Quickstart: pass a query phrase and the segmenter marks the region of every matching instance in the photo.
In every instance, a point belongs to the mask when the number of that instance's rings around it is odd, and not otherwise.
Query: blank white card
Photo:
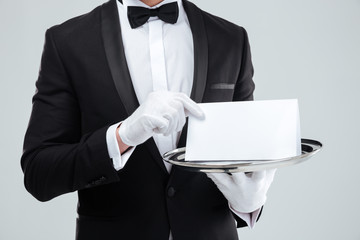
[[[202,160],[214,161],[219,160],[253,160],[278,159],[296,156],[301,154],[301,142],[299,112],[297,99],[291,99],[289,100],[251,101],[241,102],[201,103],[199,105],[205,113],[205,118],[201,120],[195,118],[191,116],[189,117],[185,160],[189,161]]]

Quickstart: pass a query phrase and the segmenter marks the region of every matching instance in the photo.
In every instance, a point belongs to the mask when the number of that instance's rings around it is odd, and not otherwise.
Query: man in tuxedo
[[[24,142],[24,150],[21,161],[27,190],[40,201],[46,201],[65,193],[78,191],[78,214],[76,239],[107,239],[195,239],[238,239],[236,227],[253,226],[258,218],[266,199],[266,193],[273,179],[274,171],[232,174],[209,174],[189,172],[165,163],[161,157],[164,152],[186,145],[186,118],[189,114],[199,118],[205,117],[196,102],[248,101],[253,99],[254,84],[252,80],[253,70],[247,34],[243,28],[203,11],[187,0],[111,0],[88,13],[48,29],[46,36],[36,92],[33,98],[33,109]]]

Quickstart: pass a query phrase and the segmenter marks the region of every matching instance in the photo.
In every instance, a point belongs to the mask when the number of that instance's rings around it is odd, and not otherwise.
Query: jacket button
[[[176,192],[174,188],[173,187],[169,187],[167,193],[168,197],[174,197]]]

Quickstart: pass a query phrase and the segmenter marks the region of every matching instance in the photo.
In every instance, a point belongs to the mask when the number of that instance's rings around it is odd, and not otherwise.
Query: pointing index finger
[[[205,117],[203,110],[198,106],[196,102],[195,102],[183,93],[180,93],[178,96],[179,102],[180,100],[184,107],[184,108],[188,114],[186,114],[187,116],[190,114],[197,118],[202,119]]]

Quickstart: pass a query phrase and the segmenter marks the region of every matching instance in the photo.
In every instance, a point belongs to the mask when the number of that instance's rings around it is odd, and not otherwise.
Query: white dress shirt
[[[176,92],[182,92],[190,96],[193,81],[194,67],[193,42],[191,29],[184,9],[180,0],[178,0],[179,8],[179,16],[177,22],[173,24],[166,23],[156,17],[151,17],[147,23],[135,29],[131,29],[127,16],[127,6],[140,6],[150,8],[149,6],[138,0],[123,0],[123,4],[117,2],[123,42],[127,63],[134,88],[139,104],[143,103],[150,92],[158,90],[166,90]],[[107,138],[109,153],[112,158],[116,170],[121,169],[126,163],[135,148],[135,146],[121,156],[116,139],[115,130],[119,124],[117,123],[110,127],[108,131]],[[175,149],[180,135],[180,132],[165,136],[158,134],[153,137],[156,144],[161,155],[168,151]],[[174,2],[174,0],[166,0],[151,8],[156,8],[167,3]],[[163,162],[170,173],[171,165],[166,162]],[[159,27],[163,34],[159,33]],[[163,85],[166,80],[166,86]],[[162,46],[158,43],[161,42]]]
[[[138,0],[123,0],[123,4],[117,1],[123,43],[128,67],[136,95],[140,105],[143,103],[150,92],[160,90],[166,90],[174,92],[182,92],[189,96],[191,92],[193,82],[194,66],[194,57],[193,40],[189,22],[181,0],[177,0],[179,7],[179,16],[177,22],[174,24],[165,23],[157,17],[150,17],[147,23],[135,29],[131,29],[127,16],[127,6],[140,6],[150,8],[156,8],[160,6],[175,1],[173,0],[165,0],[155,6],[151,7]],[[110,158],[112,158],[114,167],[117,171],[123,168],[130,157],[136,146],[121,155],[116,138],[116,129],[121,122],[108,127],[106,138]],[[153,136],[155,142],[161,155],[168,151],[175,149],[181,132],[177,132],[167,136],[161,134],[157,134]],[[258,210],[250,214],[237,212],[232,209],[235,213],[247,223],[249,227],[253,227],[260,210]],[[171,165],[164,161],[164,163],[169,173],[171,169]]]

